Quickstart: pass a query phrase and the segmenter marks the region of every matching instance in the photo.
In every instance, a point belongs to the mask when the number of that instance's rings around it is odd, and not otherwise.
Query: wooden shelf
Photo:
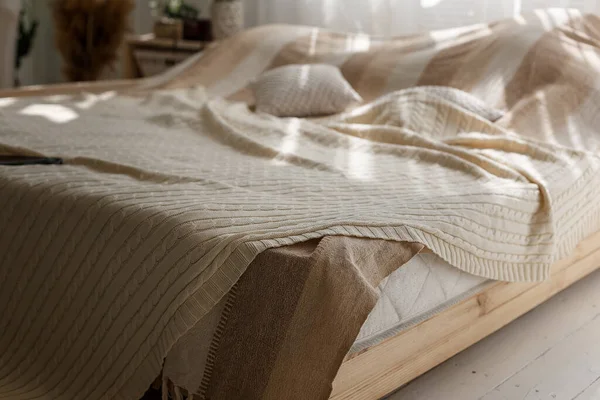
[[[128,35],[124,41],[130,46],[143,47],[148,47],[158,49],[172,49],[194,51],[194,52],[203,50],[203,49],[212,42],[195,41],[171,39],[160,38],[156,38],[152,32],[147,34],[139,35]]]

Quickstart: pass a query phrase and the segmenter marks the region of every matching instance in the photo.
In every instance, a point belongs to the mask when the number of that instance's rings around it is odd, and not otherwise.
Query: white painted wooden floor
[[[551,400],[600,400],[600,271],[597,271],[494,334],[461,353],[389,396],[387,400],[469,400],[473,399],[496,400],[546,399]]]

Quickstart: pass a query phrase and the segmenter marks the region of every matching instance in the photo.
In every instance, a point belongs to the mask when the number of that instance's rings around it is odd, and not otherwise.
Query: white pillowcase
[[[362,102],[362,98],[345,79],[337,67],[324,64],[307,64],[303,65],[290,65],[276,68],[264,73],[251,85],[256,101],[256,111],[270,114],[281,117],[304,117],[328,115],[342,112],[351,104]]]

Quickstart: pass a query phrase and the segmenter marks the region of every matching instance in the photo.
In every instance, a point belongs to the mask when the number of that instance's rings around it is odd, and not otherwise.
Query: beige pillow
[[[307,64],[303,65],[290,65],[276,68],[264,73],[251,85],[256,101],[256,111],[270,114],[281,117],[303,117],[329,115],[341,112],[354,103],[362,102],[362,98],[345,79],[337,67],[323,64]]]

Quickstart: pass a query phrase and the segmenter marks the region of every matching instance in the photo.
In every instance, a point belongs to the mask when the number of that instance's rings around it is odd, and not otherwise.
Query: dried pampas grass
[[[56,32],[56,43],[64,61],[63,72],[68,81],[88,81],[98,79],[104,68],[116,60],[119,47],[126,33],[129,29],[129,14],[135,6],[134,0],[53,0],[52,9]]]

